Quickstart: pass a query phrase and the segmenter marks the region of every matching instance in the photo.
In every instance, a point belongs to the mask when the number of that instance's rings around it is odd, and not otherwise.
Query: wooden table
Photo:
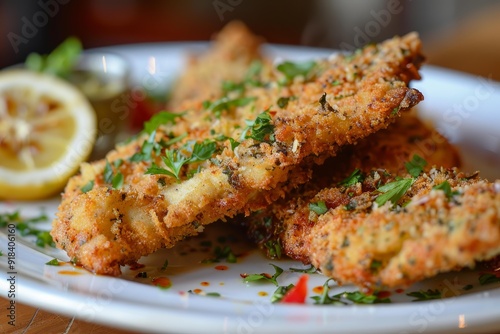
[[[500,40],[498,32],[500,31],[500,5],[495,9],[481,13],[449,32],[442,34],[424,49],[428,57],[428,62],[432,64],[455,69],[500,80]],[[12,328],[5,324],[8,300],[1,297],[0,302],[0,333],[7,333],[31,334],[38,333],[88,333],[97,334],[101,333],[112,334],[129,334],[134,333],[96,324],[89,323],[76,319],[55,314],[29,306],[17,304],[16,315],[16,327]]]

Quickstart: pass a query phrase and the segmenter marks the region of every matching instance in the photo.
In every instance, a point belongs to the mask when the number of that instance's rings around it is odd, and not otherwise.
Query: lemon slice
[[[63,80],[49,75],[23,70],[0,71],[0,199],[31,200],[47,197],[56,193],[62,189],[70,176],[76,172],[81,162],[87,159],[92,150],[95,141],[97,128],[95,112],[85,96],[75,87]]]

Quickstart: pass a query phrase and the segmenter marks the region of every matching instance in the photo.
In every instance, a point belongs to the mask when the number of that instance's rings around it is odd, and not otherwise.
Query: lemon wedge
[[[27,200],[41,199],[61,191],[67,181],[78,169],[81,162],[85,161],[91,152],[95,141],[97,129],[95,112],[85,96],[75,87],[63,80],[53,76],[25,70],[8,70],[0,73],[0,199]]]

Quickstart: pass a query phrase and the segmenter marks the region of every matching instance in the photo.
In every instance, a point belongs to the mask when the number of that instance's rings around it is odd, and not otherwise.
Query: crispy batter
[[[312,264],[317,267],[326,275],[334,278],[340,283],[353,283],[359,286],[371,288],[406,286],[436,274],[466,267],[473,267],[476,261],[490,259],[500,253],[500,181],[490,183],[475,176],[471,178],[456,170],[434,169],[428,173],[418,177],[401,203],[411,200],[403,209],[393,210],[390,202],[379,208],[373,206],[373,197],[368,191],[357,194],[350,201],[364,203],[353,210],[346,210],[343,206],[339,206],[320,216],[311,231],[310,252]],[[444,190],[432,189],[446,181],[450,184],[452,192],[448,195]],[[332,195],[326,194],[318,194],[326,199]]]
[[[282,199],[247,218],[241,217],[236,220],[242,222],[246,226],[249,237],[266,251],[269,256],[275,255],[274,248],[278,243],[284,255],[309,264],[311,249],[306,237],[310,234],[315,222],[310,220],[309,203],[322,199],[313,199],[322,189],[334,187],[357,169],[364,173],[369,173],[376,168],[398,175],[406,174],[405,162],[410,161],[415,154],[424,158],[427,162],[426,171],[430,170],[433,165],[448,168],[461,166],[456,150],[442,135],[423,124],[413,112],[404,115],[388,128],[368,137],[355,145],[346,146],[339,155],[326,161],[324,165],[316,167],[311,181],[296,189]],[[338,205],[346,205],[350,200],[338,188],[339,197],[327,199],[329,207],[334,207]]]
[[[450,167],[460,165],[457,156],[453,149],[440,135],[427,129],[413,115],[405,115],[396,124],[365,139],[358,145],[348,147],[339,155],[329,160],[315,171],[312,181],[300,187],[286,198],[275,203],[244,221],[252,238],[271,255],[276,255],[277,246],[285,254],[304,263],[311,263],[327,276],[334,278],[340,284],[353,283],[363,288],[378,289],[385,287],[402,287],[447,271],[474,266],[477,261],[489,260],[500,254],[500,181],[490,183],[479,178],[478,173],[467,175],[454,168],[428,168],[433,165]],[[414,153],[424,157],[428,163],[425,173],[416,178],[411,187],[399,201],[396,209],[389,203],[379,208],[375,201],[380,194],[376,189],[402,177],[410,178],[404,163],[410,161]],[[357,167],[366,177],[363,181],[347,186],[341,184]],[[310,209],[310,204],[324,202],[328,210],[325,214],[317,214]],[[449,192],[433,188],[446,182],[450,185]]]
[[[176,82],[168,103],[168,110],[183,110],[179,107],[187,100],[208,100],[221,97],[221,91],[220,87],[223,82],[242,82],[247,74],[250,65],[254,63],[263,62],[269,62],[262,57],[260,50],[263,39],[252,34],[244,24],[238,21],[232,21],[222,30],[215,37],[215,43],[205,53],[199,54],[189,54],[186,69]]]
[[[270,79],[245,82],[242,95],[235,98],[233,92],[223,101],[211,101],[216,105],[230,101],[234,104],[218,109],[205,105],[202,100],[183,103],[181,110],[187,110],[172,124],[161,125],[151,137],[145,134],[109,153],[105,160],[83,165],[79,175],[71,179],[66,188],[56,218],[53,223],[52,235],[57,245],[78,263],[95,273],[119,275],[121,265],[129,264],[161,247],[172,247],[179,239],[202,232],[204,225],[241,213],[256,210],[284,195],[287,190],[304,181],[306,177],[292,178],[294,172],[303,175],[311,162],[321,162],[329,156],[336,154],[340,148],[388,126],[404,111],[416,105],[424,97],[416,90],[408,87],[408,81],[419,78],[417,70],[422,60],[419,38],[415,33],[376,45],[371,45],[350,56],[340,55],[334,59],[321,61],[306,75],[285,82],[283,74],[274,69]],[[192,157],[194,143],[215,144],[217,148],[209,159],[184,165],[180,170],[179,180],[169,175],[144,173],[151,167],[166,168],[167,154],[174,160]],[[292,97],[285,108],[277,107],[277,100],[283,96]],[[159,149],[149,150],[146,158],[138,160],[137,155],[154,145]],[[117,175],[124,178],[114,189],[111,179]],[[233,151],[227,137],[241,142]],[[81,188],[90,183],[92,189],[84,193]],[[252,99],[244,102],[233,102],[244,97]]]

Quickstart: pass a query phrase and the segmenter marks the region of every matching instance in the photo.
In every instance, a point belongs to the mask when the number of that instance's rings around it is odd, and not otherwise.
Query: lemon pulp
[[[79,166],[89,155],[95,142],[96,126],[95,112],[85,97],[77,88],[62,80],[48,75],[21,70],[0,72],[0,198],[9,199],[37,199],[49,196],[61,190],[71,175],[75,173]]]

